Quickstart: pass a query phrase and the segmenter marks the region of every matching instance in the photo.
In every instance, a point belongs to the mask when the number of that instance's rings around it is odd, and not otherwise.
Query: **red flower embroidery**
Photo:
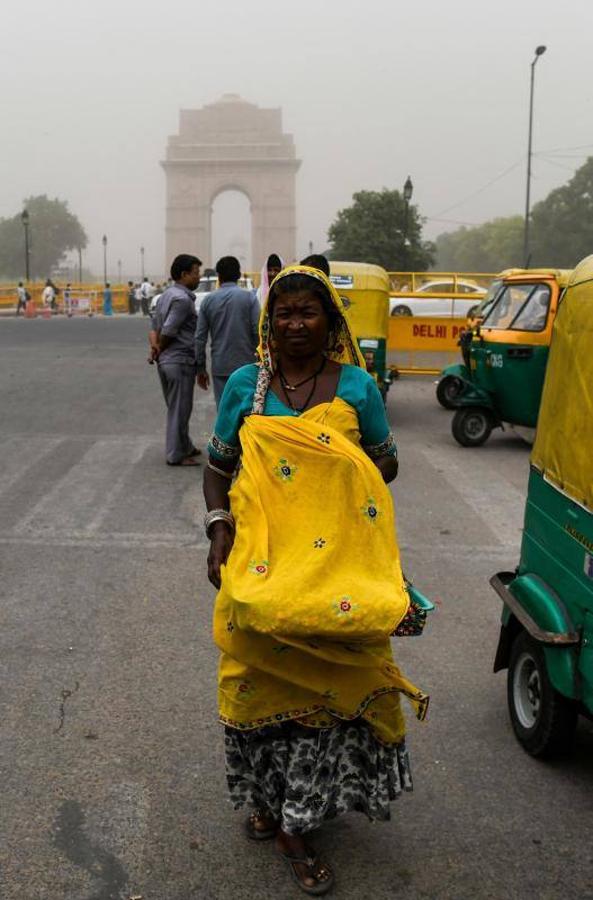
[[[257,566],[256,567],[256,572],[259,574],[265,574],[268,568],[264,565],[259,565]]]
[[[340,608],[342,611],[347,612],[351,610],[352,606],[350,602],[345,599],[340,602]]]
[[[244,693],[242,692],[247,692],[249,689],[249,685],[245,683],[241,683],[238,687],[238,691]]]

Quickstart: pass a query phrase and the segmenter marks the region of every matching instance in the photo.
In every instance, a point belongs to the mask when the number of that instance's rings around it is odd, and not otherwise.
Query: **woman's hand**
[[[208,577],[210,582],[219,590],[221,586],[221,566],[226,563],[234,542],[234,534],[228,523],[217,521],[211,527],[211,543],[207,561],[208,565]]]
[[[398,471],[398,461],[396,457],[390,455],[386,456],[383,456],[373,461],[381,473],[384,482],[388,484],[396,478]]]

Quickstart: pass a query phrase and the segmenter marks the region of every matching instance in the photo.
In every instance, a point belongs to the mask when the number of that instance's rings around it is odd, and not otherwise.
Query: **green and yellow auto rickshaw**
[[[515,572],[500,572],[490,582],[503,601],[502,627],[493,670],[508,668],[507,693],[512,727],[520,743],[532,756],[556,756],[570,749],[579,713],[593,719],[593,257],[589,256],[573,271],[556,319],[531,462],[520,562]]]
[[[445,369],[439,388],[447,378],[446,404],[448,408],[456,410],[452,423],[452,435],[463,446],[478,446],[486,442],[494,427],[502,427],[504,423],[532,428],[536,425],[552,330],[561,294],[571,273],[563,270],[521,270],[506,276],[481,324],[462,335],[461,346],[464,363]]]
[[[355,262],[336,262],[332,261],[330,279],[340,295],[370,374],[374,377],[385,401],[391,382],[391,374],[387,364],[387,342],[389,323],[390,282],[386,271],[381,266]]]

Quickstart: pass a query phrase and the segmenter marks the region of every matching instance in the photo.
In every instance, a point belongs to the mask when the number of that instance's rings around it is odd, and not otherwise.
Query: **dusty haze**
[[[537,43],[549,47],[537,66],[533,202],[566,180],[593,150],[593,86],[590,43],[593,26],[593,4],[587,0],[503,0],[483,2],[429,0],[414,6],[386,0],[282,3],[269,1],[204,3],[176,0],[151,6],[132,0],[58,0],[54,3],[7,1],[2,12],[2,121],[0,217],[16,213],[26,195],[44,193],[68,200],[90,236],[84,264],[102,270],[101,234],[109,235],[109,269],[114,274],[118,257],[125,275],[139,274],[141,244],[146,248],[146,271],[157,276],[164,271],[164,174],[160,166],[168,135],[177,132],[179,107],[197,108],[231,91],[260,106],[282,106],[284,130],[293,133],[302,167],[297,177],[298,254],[326,248],[327,226],[356,189],[400,188],[409,173],[414,183],[414,199],[427,219],[426,236],[496,216],[522,212],[524,199],[529,67]],[[237,237],[249,218],[233,197],[222,197],[216,206],[215,251]]]

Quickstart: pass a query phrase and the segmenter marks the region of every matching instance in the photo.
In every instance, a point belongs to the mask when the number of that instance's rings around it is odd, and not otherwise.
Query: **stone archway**
[[[262,109],[233,94],[227,94],[219,101],[197,110],[181,110],[179,134],[169,137],[166,158],[162,163],[166,176],[167,211],[166,216],[166,260],[167,268],[175,255],[182,252],[195,253],[207,263],[212,264],[211,214],[214,197],[227,190],[239,190],[250,199],[252,220],[252,268],[259,269],[270,252],[277,252],[287,261],[294,261],[296,249],[295,175],[301,163],[296,157],[292,135],[282,133],[281,109]]]

